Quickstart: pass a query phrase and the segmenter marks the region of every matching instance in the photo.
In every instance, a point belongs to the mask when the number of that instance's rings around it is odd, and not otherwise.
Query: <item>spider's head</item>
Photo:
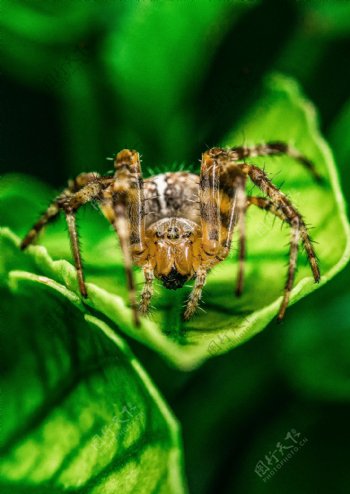
[[[194,276],[199,264],[198,247],[199,227],[192,221],[186,219],[170,218],[166,218],[158,221],[149,228],[147,234],[150,246],[149,251],[151,255],[155,276],[162,281],[164,286],[169,289],[177,289],[182,287],[186,281],[190,280]]]

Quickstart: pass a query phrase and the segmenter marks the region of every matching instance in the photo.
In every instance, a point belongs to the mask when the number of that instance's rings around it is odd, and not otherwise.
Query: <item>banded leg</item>
[[[141,295],[141,298],[139,306],[139,313],[145,314],[148,312],[151,299],[153,295],[153,291],[154,272],[152,267],[150,263],[146,263],[143,268],[145,281]]]
[[[128,219],[127,217],[125,205],[115,200],[113,207],[115,214],[115,218],[113,222],[113,226],[118,236],[123,256],[130,303],[133,314],[134,324],[139,327],[140,324],[137,310],[136,291],[132,269],[132,259],[130,245],[130,232]]]
[[[237,224],[239,235],[238,262],[238,272],[236,290],[236,295],[239,296],[243,293],[244,279],[244,266],[246,254],[246,246],[245,225],[246,203],[245,180],[239,177],[238,184],[236,178],[237,187],[236,200],[237,218]]]
[[[86,298],[87,296],[87,291],[85,283],[81,256],[79,244],[79,240],[77,231],[76,220],[76,216],[74,211],[66,212],[66,219],[69,233],[71,248],[73,254],[75,267],[76,269],[79,287],[79,289],[83,297]]]
[[[261,209],[270,212],[283,221],[287,222],[292,228],[290,246],[290,255],[289,253],[290,260],[288,268],[288,273],[284,291],[284,296],[277,319],[282,320],[285,314],[286,309],[288,305],[290,292],[292,290],[295,274],[298,250],[298,245],[300,238],[300,231],[302,231],[305,226],[302,220],[297,216],[291,220],[270,200],[266,198],[253,196],[247,198],[248,205],[255,205]]]
[[[50,206],[47,211],[34,226],[21,243],[21,248],[24,249],[31,243],[45,224],[52,220],[58,215],[60,211],[64,211],[68,227],[71,247],[77,274],[80,291],[83,297],[87,297],[87,292],[84,280],[82,263],[79,246],[75,215],[80,206],[95,199],[99,199],[102,189],[106,186],[104,181],[100,180],[97,174],[80,174],[74,181],[70,181],[68,188],[63,191]]]
[[[254,205],[263,210],[270,212],[283,221],[289,222],[288,218],[272,201],[266,198],[257,196],[248,196],[247,199],[247,207],[251,206],[249,205]]]
[[[105,191],[103,195],[104,199],[102,207],[103,212],[114,228],[117,234],[123,255],[126,276],[130,302],[133,313],[134,325],[139,326],[140,322],[137,310],[135,285],[132,270],[133,258],[136,260],[145,251],[144,240],[145,231],[144,220],[143,186],[139,154],[135,151],[123,150],[117,154],[114,164],[116,171],[114,179],[113,186]]]
[[[278,141],[274,141],[263,144],[252,146],[239,146],[230,148],[230,154],[233,160],[238,161],[250,158],[262,156],[273,156],[286,155],[296,160],[304,166],[312,175],[317,182],[322,182],[323,178],[319,173],[312,161],[307,158],[296,149],[285,142]]]
[[[144,252],[145,248],[144,242],[145,236],[145,227],[144,194],[143,181],[139,154],[135,151],[125,149],[119,152],[116,157],[114,165],[116,170],[115,179],[113,186],[114,197],[117,197],[117,202],[124,205],[127,213],[127,217],[130,224],[130,235],[129,239],[132,255],[136,257]]]
[[[294,282],[297,263],[298,251],[300,235],[300,230],[299,219],[296,215],[291,221],[291,229],[292,227],[290,243],[289,261],[286,284],[285,282],[284,294],[277,318],[280,322],[282,320],[285,314],[286,309],[288,305],[291,291],[293,287]]]
[[[202,266],[198,269],[196,277],[195,284],[188,300],[186,308],[184,314],[184,319],[186,320],[190,319],[195,312],[198,306],[201,296],[204,285],[206,281],[207,274],[207,270]]]
[[[42,229],[49,223],[57,218],[59,214],[61,209],[59,205],[60,200],[71,195],[79,190],[90,182],[99,178],[98,174],[94,173],[83,173],[79,175],[74,179],[68,182],[68,187],[51,203],[46,211],[33,226],[22,241],[20,245],[21,250],[23,250],[31,244],[35,240]]]
[[[320,271],[318,266],[317,257],[312,245],[311,239],[305,224],[301,215],[292,204],[288,198],[275,186],[271,182],[263,170],[253,165],[245,164],[240,167],[262,191],[267,194],[273,204],[278,216],[285,216],[292,229],[292,234],[290,246],[290,254],[287,281],[285,287],[284,297],[280,309],[278,316],[279,321],[283,318],[288,302],[294,279],[297,261],[299,237],[301,239],[305,248],[310,266],[316,283],[320,281]]]
[[[133,312],[133,319],[136,326],[140,326],[140,321],[137,313],[136,304],[136,292],[132,269],[132,259],[130,247],[130,233],[129,224],[126,211],[126,206],[113,197],[109,190],[104,193],[104,199],[102,208],[105,215],[112,225],[119,239],[119,243],[122,251],[127,284],[129,295],[130,305]]]
[[[83,268],[79,244],[79,240],[76,222],[76,212],[81,206],[96,199],[100,199],[102,191],[105,186],[105,184],[96,177],[89,181],[87,176],[84,177],[86,185],[82,185],[83,179],[81,182],[81,188],[76,192],[60,196],[57,200],[58,206],[64,211],[66,218],[70,240],[70,243],[77,275],[80,292],[85,299],[88,296],[84,278]],[[85,174],[90,176],[93,174]]]
[[[245,227],[246,203],[246,194],[245,190],[246,176],[235,162],[232,161],[228,153],[223,153],[220,160],[219,177],[220,199],[220,206],[221,236],[220,249],[217,256],[218,259],[223,260],[229,253],[235,226],[237,226],[239,236],[238,245],[238,270],[236,290],[236,295],[240,296],[243,290],[244,278],[244,265],[246,250]]]
[[[218,251],[219,247],[220,219],[220,207],[219,178],[219,167],[216,158],[216,150],[215,148],[203,153],[202,158],[200,176],[200,184],[199,193],[202,236],[202,247],[205,253],[209,256],[213,256]],[[220,154],[222,150],[217,150]]]
[[[48,208],[45,212],[33,226],[23,239],[20,244],[20,249],[23,250],[27,248],[31,244],[32,244],[39,234],[42,229],[50,222],[54,221],[58,216],[60,211],[60,207],[58,206],[57,199],[50,204]]]

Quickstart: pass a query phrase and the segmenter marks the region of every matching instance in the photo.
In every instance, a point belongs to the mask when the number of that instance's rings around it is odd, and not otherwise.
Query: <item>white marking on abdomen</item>
[[[154,181],[156,185],[159,204],[161,209],[161,213],[165,213],[167,211],[167,207],[165,197],[165,191],[167,187],[167,183],[165,179],[165,175],[163,174],[162,174],[155,177],[154,176]]]

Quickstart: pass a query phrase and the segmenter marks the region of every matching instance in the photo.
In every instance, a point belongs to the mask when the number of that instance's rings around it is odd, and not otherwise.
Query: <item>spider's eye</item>
[[[190,231],[186,232],[181,236],[184,238],[189,238],[191,236],[192,232]]]
[[[180,238],[179,237],[179,229],[175,226],[173,227],[169,227],[167,231],[167,238],[172,240]]]
[[[156,231],[156,235],[159,239],[160,238],[163,236],[162,232],[158,231]]]

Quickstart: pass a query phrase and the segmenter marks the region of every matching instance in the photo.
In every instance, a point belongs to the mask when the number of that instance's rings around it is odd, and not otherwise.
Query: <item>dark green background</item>
[[[350,4],[344,1],[189,1],[51,1],[32,1],[3,2],[0,48],[1,58],[1,172],[26,172],[52,184],[59,190],[68,178],[82,171],[107,171],[111,165],[104,158],[124,147],[136,148],[142,153],[145,170],[157,166],[165,170],[183,163],[196,167],[202,150],[217,143],[259,96],[262,78],[274,69],[296,78],[319,110],[322,130],[332,147],[336,158],[345,196],[349,201],[350,115]],[[172,370],[153,353],[134,344],[133,348],[169,402],[182,424],[187,474],[191,493],[323,492],[344,493],[349,491],[350,309],[349,267],[326,286],[289,309],[287,319],[281,327],[275,324],[246,344],[223,357],[213,359],[191,375]],[[273,478],[265,484],[254,472],[255,466],[294,427],[309,441]]]

